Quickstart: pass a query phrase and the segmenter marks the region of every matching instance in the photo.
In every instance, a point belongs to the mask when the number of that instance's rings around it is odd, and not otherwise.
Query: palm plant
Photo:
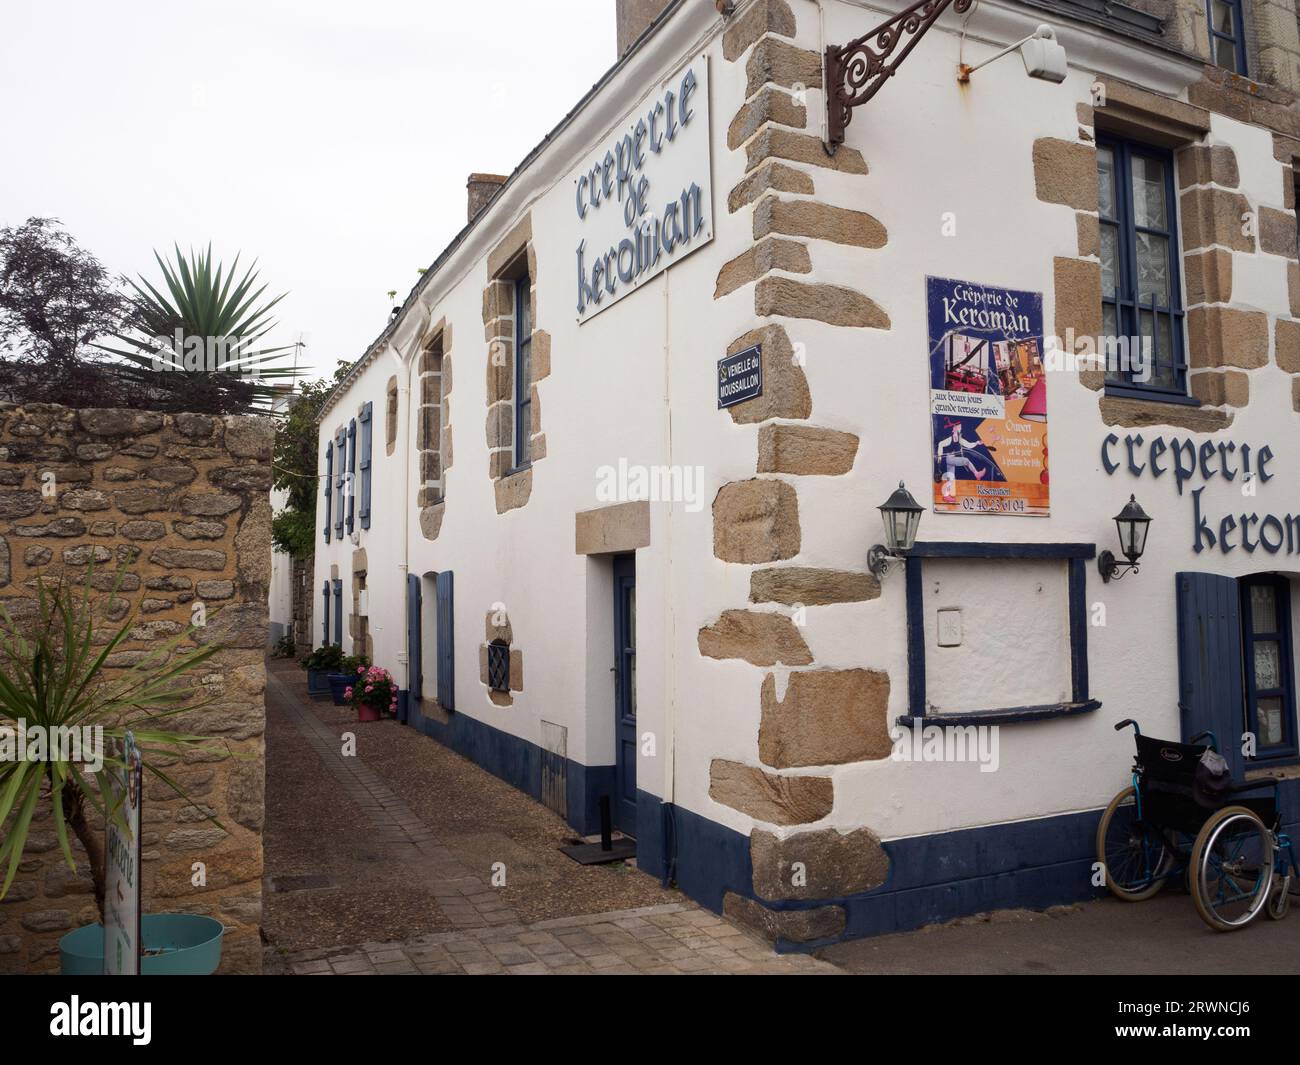
[[[101,345],[102,349],[123,359],[121,373],[153,393],[157,400],[154,409],[226,413],[253,410],[268,412],[277,393],[275,383],[297,377],[297,367],[277,364],[295,345],[262,346],[277,323],[270,314],[286,293],[266,299],[267,284],[260,284],[255,262],[239,276],[239,254],[228,268],[214,261],[211,246],[185,256],[177,245],[173,263],[154,253],[162,274],[165,293],[144,277],[127,280],[133,291],[132,307],[122,331],[111,334],[121,346]]]
[[[52,588],[39,582],[35,617],[20,625],[0,602],[0,732],[12,738],[21,730],[32,736],[38,726],[45,737],[77,735],[101,737],[102,749],[87,759],[87,752],[48,742],[42,759],[10,758],[0,762],[0,866],[7,866],[0,890],[0,900],[9,892],[39,808],[50,808],[58,845],[69,869],[76,870],[68,829],[78,838],[88,858],[96,903],[103,919],[106,857],[100,836],[88,815],[91,810],[125,828],[120,791],[112,785],[110,774],[123,771],[122,741],[129,726],[135,738],[145,770],[166,783],[178,796],[189,798],[161,765],[184,749],[209,742],[203,737],[169,731],[167,718],[204,705],[190,700],[195,690],[183,676],[217,652],[217,645],[182,649],[171,661],[171,652],[195,630],[190,628],[146,654],[132,666],[106,674],[106,660],[126,640],[135,624],[135,611],[99,646],[94,637],[96,605],[90,598],[90,573],[79,586],[62,576]],[[121,584],[120,567],[112,591]]]

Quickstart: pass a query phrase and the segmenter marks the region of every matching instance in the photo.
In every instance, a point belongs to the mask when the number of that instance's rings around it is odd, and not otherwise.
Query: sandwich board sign
[[[104,946],[104,972],[108,975],[139,975],[141,955],[141,841],[142,761],[133,735],[128,729],[124,736],[121,752],[121,765],[108,770],[115,801],[120,802],[120,816],[108,819],[105,891]]]

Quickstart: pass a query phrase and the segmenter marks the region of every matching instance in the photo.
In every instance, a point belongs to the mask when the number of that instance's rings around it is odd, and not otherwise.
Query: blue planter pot
[[[347,700],[344,696],[344,692],[353,684],[355,678],[352,674],[330,673],[328,677],[328,685],[335,705],[347,705]]]
[[[307,673],[308,681],[308,691],[310,695],[317,696],[330,694],[330,685],[328,679],[331,671],[308,669]]]
[[[140,963],[143,975],[210,975],[219,968],[224,927],[221,922],[207,916],[184,914],[156,914],[142,916],[143,948],[147,952]],[[103,975],[104,930],[100,923],[77,928],[60,939],[61,973],[65,975]]]

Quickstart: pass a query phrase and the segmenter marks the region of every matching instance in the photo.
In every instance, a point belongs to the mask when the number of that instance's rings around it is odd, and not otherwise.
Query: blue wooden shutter
[[[335,519],[335,535],[340,538],[343,536],[345,518],[343,500],[343,488],[346,475],[346,429],[340,428],[337,433],[335,439],[335,447],[337,454],[337,467],[334,480],[336,498],[335,503],[336,510]]]
[[[325,450],[325,458],[326,462],[324,482],[325,511],[324,534],[325,543],[329,543],[331,538],[330,524],[331,520],[331,507],[333,488],[333,447],[332,443],[327,442]]]
[[[421,653],[421,588],[419,576],[409,573],[407,579],[408,673],[408,683],[409,697],[413,704],[421,698],[422,684]]]
[[[453,573],[449,571],[438,572],[436,580],[437,624],[438,701],[443,710],[455,710],[454,659],[454,616]]]
[[[323,584],[322,646],[328,646],[330,642],[330,601],[331,597],[330,590],[330,584],[327,579]],[[328,537],[328,526],[327,528],[327,539]]]
[[[362,529],[370,528],[372,425],[372,403],[368,402],[364,406],[360,415],[361,429],[361,487],[360,520]]]
[[[1178,636],[1179,703],[1184,741],[1207,729],[1214,732],[1220,751],[1230,766],[1235,779],[1241,780],[1245,772],[1241,747],[1244,726],[1242,684],[1242,650],[1239,589],[1235,579],[1211,573],[1181,572],[1176,575]]]
[[[342,645],[342,613],[343,603],[341,578],[333,580],[334,612],[334,644]]]
[[[357,424],[356,419],[352,419],[349,423],[347,430],[348,464],[347,469],[347,505],[346,526],[348,533],[352,533],[354,528],[355,507],[357,486],[356,472],[357,460]]]

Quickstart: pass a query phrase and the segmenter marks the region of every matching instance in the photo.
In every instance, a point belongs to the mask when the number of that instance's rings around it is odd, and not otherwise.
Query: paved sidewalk
[[[381,974],[540,975],[615,974],[837,974],[836,967],[806,955],[777,955],[767,943],[637,872],[586,869],[554,857],[554,840],[547,835],[532,836],[528,847],[500,834],[501,818],[547,810],[426,738],[402,729],[404,746],[371,745],[392,722],[367,727],[357,753],[344,757],[340,734],[353,726],[338,724],[330,706],[315,707],[293,687],[297,678],[268,669],[268,706],[275,723],[276,758],[269,762],[283,779],[268,782],[268,796],[293,776],[285,801],[308,807],[307,817],[289,820],[268,838],[268,899],[276,915],[264,961],[264,972],[307,975]],[[479,838],[487,841],[489,855],[509,852],[512,869],[556,862],[542,873],[552,906],[565,884],[587,887],[575,899],[589,899],[592,875],[607,877],[616,894],[676,900],[602,912],[524,920],[487,879],[488,863],[481,859],[473,869],[454,853],[451,842],[477,857]],[[456,794],[443,794],[441,802],[469,803],[478,813],[471,834],[463,821],[452,821],[447,836],[399,795],[389,781],[404,779],[393,758],[418,742],[430,758],[457,760]],[[379,933],[403,938],[348,944],[347,934],[389,914],[394,920],[378,922]],[[302,925],[290,919],[315,906],[324,912],[323,920]],[[311,869],[339,884],[307,889]],[[418,803],[428,788],[410,789],[406,792]]]
[[[683,903],[544,921],[533,924],[423,935],[402,943],[370,943],[347,949],[302,951],[279,960],[279,971],[300,975],[760,975],[839,974],[837,968],[806,955],[776,955],[770,947],[715,915],[689,903]]]

